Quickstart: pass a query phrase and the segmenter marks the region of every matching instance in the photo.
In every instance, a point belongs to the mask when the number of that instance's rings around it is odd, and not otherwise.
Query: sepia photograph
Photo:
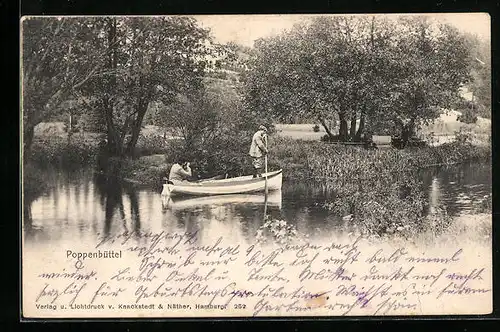
[[[21,318],[139,318],[292,317],[483,315],[492,313],[492,210],[491,77],[490,16],[486,13],[398,14],[179,15],[167,16],[24,16],[20,22],[21,148],[22,194],[21,247],[22,253]]]

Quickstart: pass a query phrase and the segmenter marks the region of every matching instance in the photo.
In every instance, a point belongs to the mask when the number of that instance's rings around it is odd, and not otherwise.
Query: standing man
[[[253,136],[251,146],[248,154],[252,157],[252,163],[254,171],[253,176],[254,178],[261,177],[262,168],[264,164],[264,156],[268,153],[267,146],[267,129],[265,126],[261,125],[258,130]]]

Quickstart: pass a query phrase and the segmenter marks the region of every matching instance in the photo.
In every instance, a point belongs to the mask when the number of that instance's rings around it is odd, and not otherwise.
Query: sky
[[[202,26],[210,29],[217,42],[224,43],[231,41],[247,46],[252,47],[255,40],[259,38],[274,35],[284,30],[290,29],[294,24],[303,20],[318,15],[306,15],[294,14],[292,15],[215,15],[195,16]],[[490,40],[490,18],[488,14],[484,13],[448,13],[444,14],[425,14],[444,23],[448,23],[456,27],[461,31],[473,33],[486,40]],[[395,17],[397,15],[392,14],[383,16]]]

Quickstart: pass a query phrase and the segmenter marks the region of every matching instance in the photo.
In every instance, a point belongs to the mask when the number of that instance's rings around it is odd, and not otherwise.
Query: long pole
[[[265,162],[265,193],[267,197],[268,190],[267,175],[268,171],[267,154],[266,152],[264,160]],[[266,149],[268,152],[268,145],[267,138],[267,134],[265,134],[265,143]]]
[[[264,212],[264,223],[266,218],[267,213],[267,209],[268,193],[267,173],[268,172],[267,161],[267,152],[264,157],[265,171],[265,193]],[[267,133],[264,138],[265,138],[265,142],[266,150],[268,149],[267,138]]]
[[[474,113],[474,91],[472,91],[471,100],[472,113],[473,111]]]

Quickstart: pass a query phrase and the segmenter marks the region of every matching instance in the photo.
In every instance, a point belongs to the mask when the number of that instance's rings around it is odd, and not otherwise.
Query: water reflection
[[[437,209],[442,208],[446,209],[447,213],[454,216],[473,211],[485,198],[485,196],[490,195],[492,190],[491,183],[491,164],[465,164],[451,166],[425,169],[421,173],[422,180],[429,193],[428,211],[431,213]]]
[[[223,195],[212,196],[192,197],[162,197],[162,205],[164,210],[173,209],[173,210],[192,209],[200,209],[209,206],[231,205],[234,206],[273,206],[281,208],[282,200],[282,191],[272,191],[267,197],[262,194],[245,194]]]
[[[32,201],[27,200],[24,212],[24,225],[25,239],[31,243],[54,243],[60,241],[95,241],[98,237],[107,236],[125,231],[159,232],[164,231],[169,232],[200,231],[201,238],[212,239],[221,236],[230,237],[234,241],[245,241],[254,239],[257,230],[262,224],[265,213],[295,225],[298,232],[312,236],[324,236],[330,232],[338,232],[346,223],[345,219],[324,208],[322,203],[334,199],[332,190],[326,186],[307,183],[284,182],[282,191],[271,193],[266,204],[264,195],[238,195],[190,198],[175,198],[168,201],[161,198],[159,192],[147,190],[137,190],[112,176],[106,176],[87,171],[69,173],[53,171],[49,175],[54,181],[52,189],[44,195]],[[453,167],[429,169],[421,172],[420,182],[426,192],[429,213],[444,207],[449,214],[454,215],[470,212],[487,195],[491,193],[491,164],[473,164]]]

